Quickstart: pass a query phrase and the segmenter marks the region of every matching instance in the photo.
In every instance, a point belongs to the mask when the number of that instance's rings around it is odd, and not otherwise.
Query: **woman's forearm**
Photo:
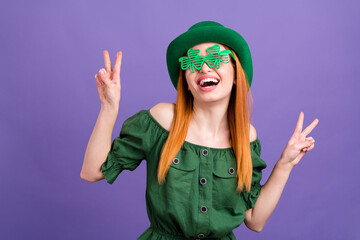
[[[315,141],[312,137],[307,137],[319,122],[316,118],[312,123],[303,130],[303,126],[304,114],[301,112],[294,132],[281,155],[272,172],[268,180],[261,189],[257,200],[253,208],[246,211],[245,222],[246,226],[255,231],[261,231],[270,216],[274,210],[279,200],[289,176],[291,171],[299,162],[305,154],[307,152],[313,149]]]
[[[101,170],[101,166],[106,159],[108,153],[111,147],[111,140],[113,128],[116,121],[117,116],[118,112],[116,108],[102,106],[96,122],[95,126],[88,143],[85,153],[84,160],[82,168],[80,175],[81,178],[87,181],[92,182],[98,181],[104,178]]]
[[[263,187],[261,188],[259,196],[252,210],[251,215],[251,220],[246,225],[251,228],[255,229],[260,232],[271,215],[275,208],[280,198],[289,176],[292,169],[292,167],[286,164],[282,164],[280,159],[275,166],[269,178]]]

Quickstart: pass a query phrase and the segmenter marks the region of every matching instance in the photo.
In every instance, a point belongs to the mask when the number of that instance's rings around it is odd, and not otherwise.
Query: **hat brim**
[[[249,86],[251,86],[253,74],[253,68],[251,54],[250,50],[247,43],[241,35],[232,29],[221,26],[202,26],[204,27],[191,29],[174,39],[169,45],[167,51],[166,58],[168,71],[172,82],[175,88],[177,89],[178,80],[180,67],[179,62],[179,58],[183,56],[187,51],[190,48],[195,45],[206,42],[214,42],[226,45],[234,50],[237,55],[244,70]]]

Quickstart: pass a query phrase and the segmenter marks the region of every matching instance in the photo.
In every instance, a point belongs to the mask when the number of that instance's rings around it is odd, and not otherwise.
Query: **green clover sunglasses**
[[[204,57],[202,56],[198,56],[200,52],[200,50],[198,49],[194,49],[190,48],[187,52],[188,57],[180,57],[179,59],[180,65],[182,70],[185,70],[190,67],[191,72],[194,73],[195,69],[200,70],[205,62],[207,63],[210,68],[213,68],[216,64],[216,68],[219,69],[220,67],[220,62],[227,63],[230,61],[229,53],[235,60],[235,58],[233,54],[230,50],[224,50],[220,52],[220,47],[217,43],[213,46],[206,49],[209,54]]]

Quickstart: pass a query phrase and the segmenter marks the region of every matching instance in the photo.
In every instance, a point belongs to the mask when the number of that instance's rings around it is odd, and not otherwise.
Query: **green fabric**
[[[189,48],[201,43],[212,42],[223,44],[233,49],[240,61],[250,87],[251,87],[253,76],[253,66],[251,54],[248,44],[240,34],[233,29],[225,27],[219,23],[212,21],[203,21],[195,24],[188,29],[188,30],[177,37],[170,43],[167,49],[166,60],[169,75],[176,90],[177,88],[180,68],[178,62],[179,58],[185,55]]]
[[[146,158],[147,169],[146,206],[151,226],[137,239],[146,240],[195,239],[201,232],[205,239],[236,239],[232,231],[242,223],[245,217],[245,210],[253,207],[261,189],[260,181],[262,177],[262,170],[266,167],[266,163],[260,158],[261,146],[258,138],[250,144],[253,167],[252,188],[250,193],[236,193],[236,165],[232,148],[212,148],[185,142],[170,167],[164,185],[159,185],[157,181],[157,168],[161,150],[168,136],[168,131],[161,126],[152,116],[149,110],[142,110],[124,121],[119,137],[113,140],[108,156],[101,169],[108,183],[112,184],[120,173],[125,169],[133,171],[140,164],[142,160]],[[206,178],[206,184],[200,184],[200,178]],[[200,210],[202,206],[206,206],[207,210],[204,214]],[[234,168],[234,174],[230,173],[229,168]],[[203,150],[208,150],[207,155]]]

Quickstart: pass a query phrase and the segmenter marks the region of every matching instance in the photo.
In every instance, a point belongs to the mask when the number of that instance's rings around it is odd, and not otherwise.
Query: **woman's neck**
[[[229,100],[225,100],[224,102],[200,102],[194,101],[193,111],[191,117],[190,125],[195,129],[196,129],[198,133],[207,138],[211,139],[215,139],[228,133],[229,131],[227,115],[228,113],[228,104]]]

